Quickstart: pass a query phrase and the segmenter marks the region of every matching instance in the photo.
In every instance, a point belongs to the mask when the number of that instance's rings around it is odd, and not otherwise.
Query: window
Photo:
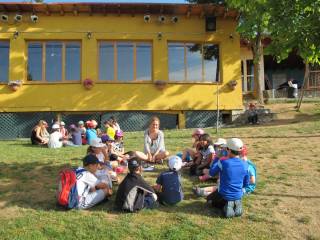
[[[9,76],[8,78],[9,72],[9,42],[1,41],[0,42],[0,83],[4,83],[8,82]]]
[[[32,42],[28,43],[28,75],[27,77],[28,81],[35,81],[58,82],[62,82],[66,81],[70,82],[75,81],[80,81],[81,63],[81,46],[80,42],[73,42],[51,41],[46,42]]]
[[[253,91],[254,89],[254,67],[253,60],[251,59],[245,59],[241,61],[242,82],[242,88],[243,92]]]
[[[319,88],[320,86],[320,65],[318,64],[312,64],[314,65],[310,65],[310,73],[309,77],[308,88]]]
[[[214,44],[181,43],[168,43],[168,54],[169,62],[168,60],[169,70],[169,80],[176,82],[215,82],[219,81],[219,46]]]
[[[151,43],[145,42],[128,42],[120,41],[116,42],[104,41],[99,42],[99,81],[120,81],[124,82],[143,81],[152,81],[152,55],[151,51],[152,47]]]

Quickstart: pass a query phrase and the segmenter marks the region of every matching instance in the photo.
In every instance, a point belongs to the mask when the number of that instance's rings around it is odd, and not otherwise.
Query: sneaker
[[[192,189],[193,193],[197,196],[201,196],[200,193],[200,189],[201,191],[200,187],[196,186],[195,185]]]
[[[152,165],[147,165],[143,167],[143,171],[149,172],[154,171],[155,167]]]
[[[240,216],[241,216],[243,212],[242,209],[242,201],[240,200],[236,200],[235,203],[235,211],[234,209],[235,216],[239,217]]]
[[[228,201],[225,205],[223,211],[224,209],[225,217],[227,218],[231,218],[235,216],[234,205],[235,207],[235,202],[233,201]]]

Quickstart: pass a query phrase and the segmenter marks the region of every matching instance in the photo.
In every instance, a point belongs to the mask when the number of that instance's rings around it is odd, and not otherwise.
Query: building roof
[[[0,12],[5,13],[23,13],[28,12],[36,14],[47,14],[45,15],[57,14],[61,15],[70,14],[76,15],[81,14],[87,14],[91,15],[96,14],[101,14],[105,15],[110,14],[129,14],[134,16],[136,14],[153,14],[176,15],[197,16],[201,17],[206,16],[213,16],[229,18],[238,18],[238,12],[233,9],[229,9],[222,5],[208,4],[178,4],[168,3],[164,4],[158,3],[101,3],[76,3],[72,2],[64,3],[28,3],[24,2],[20,3],[14,2],[0,2]]]

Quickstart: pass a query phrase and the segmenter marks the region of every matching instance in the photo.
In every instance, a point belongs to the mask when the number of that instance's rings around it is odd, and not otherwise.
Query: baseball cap
[[[94,126],[92,122],[90,121],[86,121],[86,126],[89,128],[93,128]]]
[[[105,145],[102,141],[101,138],[95,138],[91,140],[90,145],[92,147],[100,148],[101,147],[105,147]]]
[[[215,141],[214,145],[218,145],[221,146],[219,145],[226,146],[227,142],[224,138],[218,138],[216,142]]]
[[[181,169],[182,165],[182,159],[180,157],[173,155],[174,156],[170,156],[168,162],[169,167],[171,170],[178,171]]]
[[[104,144],[105,143],[108,141],[114,141],[114,138],[113,138],[108,135],[105,134],[101,136],[101,140]]]
[[[227,147],[232,150],[237,151],[241,151],[243,147],[243,143],[241,139],[237,138],[230,138],[232,139],[228,139],[227,142]]]
[[[195,130],[194,131],[192,134],[192,136],[197,135],[203,135],[205,133],[203,129],[199,128]]]
[[[84,120],[83,122],[82,120],[78,122],[78,125],[84,125]]]
[[[61,127],[57,124],[53,124],[52,127],[52,129],[59,129]]]
[[[86,166],[92,164],[96,164],[100,163],[98,159],[95,155],[91,154],[89,154],[83,158],[83,165]]]
[[[61,126],[65,126],[65,124],[62,120],[60,123]]]
[[[75,124],[72,124],[68,127],[71,129],[76,129],[76,128]]]
[[[119,137],[123,137],[124,135],[123,131],[121,130],[116,130],[115,136]]]
[[[137,158],[131,158],[128,162],[128,167],[130,172],[131,172],[137,169],[140,165],[140,163]]]

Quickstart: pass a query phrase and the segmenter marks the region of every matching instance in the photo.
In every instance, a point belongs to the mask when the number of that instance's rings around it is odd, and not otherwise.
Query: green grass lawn
[[[58,172],[65,167],[81,165],[81,158],[85,155],[86,147],[57,149],[55,150],[31,146],[28,140],[0,141],[0,239],[161,239],[300,239],[320,239],[320,208],[318,203],[320,199],[320,169],[319,150],[320,136],[319,105],[311,103],[290,121],[281,121],[276,125],[222,129],[219,135],[223,137],[240,137],[248,145],[250,158],[256,163],[258,170],[258,184],[256,192],[244,199],[244,214],[241,218],[229,219],[221,218],[220,212],[206,205],[205,199],[195,197],[191,190],[192,186],[200,184],[196,178],[191,178],[183,171],[183,184],[185,200],[175,207],[160,207],[154,210],[144,210],[138,213],[130,214],[119,213],[114,210],[114,198],[87,211],[64,211],[56,206],[55,196]],[[190,137],[192,130],[165,130],[166,146],[170,152],[176,153],[192,143]],[[143,132],[135,133],[126,133],[125,138],[126,150],[142,150]],[[154,184],[157,175],[167,167],[159,165],[155,173],[143,173],[149,184]],[[216,136],[214,129],[206,129],[215,140]],[[304,115],[311,116],[302,119]]]

